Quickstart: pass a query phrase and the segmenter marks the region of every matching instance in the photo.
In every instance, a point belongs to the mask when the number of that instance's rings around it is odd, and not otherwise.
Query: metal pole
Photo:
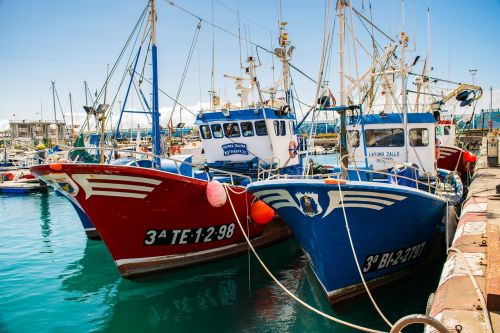
[[[345,65],[344,60],[345,52],[344,48],[345,36],[345,8],[346,4],[345,0],[339,0],[337,4],[338,6],[339,28],[340,28],[339,35],[339,76],[340,80],[339,85],[340,91],[339,93],[341,106],[347,106],[347,100],[345,90]],[[348,152],[347,149],[346,126],[346,111],[344,110],[340,112],[341,118],[341,142],[340,153],[341,157],[345,156]],[[344,158],[342,161],[344,167],[347,168],[348,166],[348,159]]]
[[[52,86],[53,104],[54,117],[54,121],[56,128],[56,146],[58,143],[58,133],[57,116],[56,110],[55,95],[55,81],[51,81]]]
[[[158,90],[158,83],[157,60],[156,31],[156,19],[155,4],[155,0],[151,0],[151,16],[152,38],[152,79],[153,83],[152,106],[152,136],[153,152],[156,156],[161,154],[161,137],[159,121]],[[155,164],[158,168],[160,165],[159,158],[155,158]]]
[[[402,31],[401,38],[402,53],[401,58],[401,82],[402,86],[401,90],[402,94],[402,109],[403,113],[404,131],[405,153],[405,162],[408,163],[409,157],[408,144],[407,140],[408,136],[408,130],[407,107],[407,103],[406,80],[405,57],[406,42],[407,44],[408,39],[404,31],[403,33]]]
[[[71,121],[71,143],[74,144],[74,120],[73,115],[72,100],[72,96],[70,91],[69,96],[70,103]]]

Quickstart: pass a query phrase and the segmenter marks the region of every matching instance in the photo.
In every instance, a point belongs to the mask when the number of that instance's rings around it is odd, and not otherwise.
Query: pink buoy
[[[218,181],[217,180],[213,180],[207,183],[206,192],[207,199],[211,206],[216,207],[220,207],[224,205],[226,203],[227,199],[227,194],[225,190],[223,185]]]

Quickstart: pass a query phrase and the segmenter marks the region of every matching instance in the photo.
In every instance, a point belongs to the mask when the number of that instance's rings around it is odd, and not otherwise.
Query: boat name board
[[[395,250],[388,252],[370,255],[366,257],[365,261],[362,267],[362,271],[365,273],[373,272],[402,264],[418,259],[422,254],[426,244],[425,240],[424,242],[411,246],[401,249]]]
[[[229,224],[225,224],[214,226],[192,229],[150,229],[146,231],[144,239],[144,245],[148,246],[161,245],[176,245],[191,244],[204,243],[229,239],[234,235],[235,223],[231,223]]]
[[[234,155],[235,154],[244,155],[248,155],[248,152],[247,145],[242,143],[231,143],[222,145],[224,156]]]
[[[369,152],[368,155],[370,157],[398,157],[400,156],[400,152],[398,151],[389,151],[385,152]]]

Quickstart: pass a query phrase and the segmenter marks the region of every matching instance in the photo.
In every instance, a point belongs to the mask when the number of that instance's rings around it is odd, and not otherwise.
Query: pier
[[[477,163],[474,176],[469,188],[469,193],[465,200],[459,217],[459,221],[441,276],[437,290],[429,299],[429,305],[432,304],[429,314],[440,321],[450,330],[460,332],[491,332],[490,323],[493,331],[500,331],[500,177],[500,167],[497,160],[488,159],[492,152],[487,150],[487,139],[483,138],[480,156]],[[432,332],[429,327],[425,332]],[[496,148],[498,153],[498,140]]]

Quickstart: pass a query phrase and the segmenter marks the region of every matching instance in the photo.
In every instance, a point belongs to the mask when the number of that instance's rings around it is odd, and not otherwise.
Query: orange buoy
[[[4,180],[10,181],[14,180],[15,176],[15,174],[11,172],[8,172],[4,174]]]
[[[346,184],[346,180],[342,179],[332,178],[325,178],[324,181],[327,184],[343,185]]]
[[[468,151],[464,151],[463,156],[464,160],[471,163],[476,162],[477,158],[475,155]]]
[[[270,222],[273,218],[275,214],[274,209],[268,206],[265,202],[259,200],[252,203],[250,213],[251,217],[253,221],[259,224],[266,224]]]
[[[213,180],[207,183],[206,192],[207,199],[210,205],[214,207],[220,207],[224,205],[226,203],[227,199],[227,194],[225,190],[223,185],[218,181],[217,180]]]
[[[49,166],[50,169],[55,171],[59,171],[62,170],[62,164],[60,163],[50,163]]]

